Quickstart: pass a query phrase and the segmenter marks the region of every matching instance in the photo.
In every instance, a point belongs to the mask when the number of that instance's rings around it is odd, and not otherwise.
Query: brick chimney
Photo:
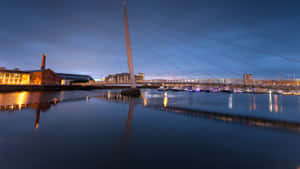
[[[42,59],[41,68],[41,70],[45,70],[45,65],[46,67],[45,63],[46,65],[46,56],[44,52]]]

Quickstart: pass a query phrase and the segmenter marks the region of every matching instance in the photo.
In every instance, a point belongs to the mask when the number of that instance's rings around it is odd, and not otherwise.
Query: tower
[[[133,65],[132,52],[131,46],[129,33],[128,20],[127,15],[126,0],[124,0],[123,6],[124,18],[125,33],[126,43],[126,47],[128,63],[129,72],[130,74],[131,88],[136,88],[136,83],[135,78]]]
[[[41,71],[45,70],[46,58],[46,56],[44,52],[42,59],[41,67]]]

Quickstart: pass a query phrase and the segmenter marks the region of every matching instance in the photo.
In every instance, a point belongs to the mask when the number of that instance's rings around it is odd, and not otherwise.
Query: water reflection
[[[143,99],[144,97],[144,106],[147,106],[148,100],[148,92],[146,90],[144,93]]]
[[[249,94],[243,94],[227,94],[215,96],[210,103],[210,94],[199,95],[195,93],[187,95],[180,93],[170,92],[166,94],[150,91],[142,97],[135,99],[123,97],[117,92],[113,93],[113,91],[97,93],[97,97],[80,93],[80,97],[74,91],[71,98],[67,97],[69,92],[65,92],[63,102],[60,98],[61,93],[31,93],[14,96],[18,98],[40,97],[35,102],[17,101],[13,104],[7,101],[8,105],[16,105],[20,103],[27,106],[20,110],[29,109],[36,110],[35,117],[31,112],[25,111],[21,113],[15,124],[18,128],[3,130],[2,138],[7,140],[3,144],[3,169],[7,161],[14,167],[16,159],[21,159],[16,168],[29,167],[35,165],[40,168],[47,164],[49,168],[56,168],[60,165],[69,168],[76,168],[82,166],[86,168],[136,168],[140,166],[153,164],[150,168],[156,168],[155,164],[161,162],[167,157],[172,164],[171,168],[201,168],[189,164],[197,163],[197,159],[201,158],[208,163],[214,165],[216,160],[231,162],[223,168],[239,168],[236,161],[242,161],[253,169],[253,162],[248,159],[252,156],[257,156],[255,165],[264,164],[265,160],[278,161],[282,160],[288,163],[298,164],[297,157],[296,143],[300,133],[276,132],[276,130],[265,130],[261,128],[274,128],[283,126],[297,130],[298,124],[279,122],[261,118],[247,117],[247,113],[252,115],[257,113],[248,113]],[[258,100],[258,110],[264,109],[262,113],[259,110],[257,114],[274,115],[268,111],[268,95],[250,95],[253,111]],[[204,111],[198,110],[209,104],[222,109],[208,109]],[[279,156],[273,151],[275,147],[281,147],[284,154]],[[15,120],[8,116],[1,120],[10,119],[2,128],[10,125]],[[183,99],[188,96],[193,99],[193,105],[189,104]],[[43,132],[38,134],[30,131],[33,126]],[[43,115],[42,110],[55,109],[47,114],[47,119]],[[21,116],[26,113],[30,118],[30,123],[24,122],[28,119]],[[30,152],[31,156],[23,156],[24,152]],[[81,100],[78,102],[66,103],[70,100]],[[273,94],[274,112],[276,99]],[[226,108],[232,103],[232,111]],[[236,139],[228,137],[234,133]],[[282,140],[287,140],[293,143],[287,144]],[[243,112],[234,112],[234,111],[247,109]],[[27,129],[20,129],[18,125],[25,128],[27,124]],[[278,106],[281,98],[277,96]],[[261,154],[257,153],[256,149],[260,149]],[[54,108],[55,103],[60,106]],[[230,112],[237,113],[230,116]],[[273,138],[271,145],[269,139]],[[246,157],[241,160],[241,155]],[[195,104],[199,103],[198,108]],[[232,155],[228,156],[229,151]],[[242,146],[247,144],[251,146]]]
[[[163,95],[163,105],[159,104],[158,103],[159,98],[154,97],[150,104],[144,106],[152,109],[159,110],[167,112],[172,113],[199,118],[207,118],[215,120],[220,121],[235,123],[245,124],[248,126],[254,126],[268,128],[282,128],[300,131],[300,123],[280,120],[275,120],[267,118],[261,117],[256,117],[244,115],[228,113],[218,112],[205,111],[184,107],[178,107],[175,105],[168,105],[168,95],[166,91]],[[108,95],[97,96],[96,98],[101,99],[118,102],[126,103],[130,103],[130,108],[128,114],[128,118],[126,128],[128,132],[131,127],[132,114],[134,103],[129,97],[122,97],[118,92],[114,93],[110,92],[109,98]],[[255,111],[256,105],[255,96],[251,96],[252,99],[251,106]],[[140,104],[145,105],[145,104],[140,102]],[[141,101],[145,98],[143,98],[142,96]],[[272,96],[271,99],[272,102]]]
[[[272,112],[273,111],[272,106],[272,95],[270,91],[269,96],[269,111]]]
[[[249,111],[252,112],[252,111],[255,112],[256,110],[256,96],[254,95],[249,95]]]
[[[19,106],[20,109],[21,107],[21,105],[25,103],[27,101],[28,97],[28,94],[30,93],[23,91],[25,92],[21,92],[21,93],[17,95],[17,103]]]
[[[25,92],[7,93],[0,94],[0,111],[5,111],[12,112],[21,111],[27,109],[31,109],[35,110],[35,117],[34,128],[37,129],[39,128],[40,112],[44,112],[48,111],[51,107],[51,105],[55,105],[57,104],[57,100],[55,97],[52,101],[52,99],[49,100],[49,98],[53,98],[51,94],[50,93],[36,92],[27,92],[23,91]]]
[[[256,98],[254,94],[252,98],[253,98],[253,110],[256,111]]]
[[[111,91],[109,90],[108,89],[107,94],[108,99],[110,99],[111,95]]]
[[[133,98],[129,98],[130,101],[129,102],[128,116],[127,118],[126,125],[125,136],[125,140],[124,142],[126,146],[128,145],[131,134],[132,123],[134,108],[135,100]]]
[[[281,124],[292,123],[283,121],[281,119],[273,121],[265,118],[270,118],[270,116],[261,116],[248,118],[250,117],[246,114],[234,113],[228,112],[224,113],[224,112],[217,113],[213,110],[209,111],[204,111],[197,109],[193,109],[188,106],[178,106],[181,104],[177,104],[181,99],[178,95],[166,92],[162,93],[149,93],[149,91],[144,91],[143,95],[140,99],[132,100],[128,97],[121,96],[118,90],[99,91],[96,96],[93,96],[82,94],[77,98],[75,97],[65,98],[65,92],[26,92],[6,93],[0,94],[0,111],[6,111],[10,112],[21,111],[24,109],[32,109],[36,111],[35,118],[34,128],[40,128],[39,120],[42,112],[48,111],[51,107],[61,102],[75,101],[79,100],[88,101],[91,99],[98,99],[129,104],[128,118],[126,124],[126,134],[129,138],[134,104],[139,104],[149,108],[163,110],[161,111],[172,112],[193,116],[197,113],[197,117],[209,115],[212,118],[228,122],[237,121],[258,126],[261,125],[265,127],[268,126],[278,126],[282,127]],[[283,106],[279,95],[269,93],[268,97],[269,103],[268,107],[270,112],[283,112]],[[249,95],[249,107],[250,111],[256,111],[256,95]],[[233,93],[225,97],[228,97],[228,103],[226,106],[233,111]],[[298,128],[299,123],[293,123],[292,128]],[[172,102],[172,104],[169,103],[169,98],[177,97]]]
[[[299,110],[298,111],[300,112],[300,97],[298,97],[298,108]]]
[[[168,95],[166,91],[164,94],[163,104],[165,108],[166,106],[167,108],[168,100]]]
[[[228,98],[228,108],[231,109],[233,108],[232,98],[232,94],[230,94]]]
[[[63,102],[62,101],[64,100],[64,96],[65,92],[64,91],[60,91],[59,96],[59,101]]]
[[[37,129],[39,128],[40,112],[46,112],[51,109],[51,106],[54,106],[58,103],[53,101],[52,102],[42,103],[28,104],[28,108],[34,109],[36,113],[35,116],[35,121],[34,128]]]
[[[278,111],[278,99],[277,94],[274,94],[274,109],[277,114]]]
[[[40,108],[36,109],[35,123],[35,126],[34,126],[36,130],[39,126],[40,113],[40,109],[38,109]]]
[[[283,110],[283,106],[284,105],[280,104],[278,97],[280,97],[276,94],[273,95],[273,96],[272,98],[272,93],[270,91],[269,96],[269,112],[273,112],[274,111],[276,113],[280,112],[278,111],[282,112]]]

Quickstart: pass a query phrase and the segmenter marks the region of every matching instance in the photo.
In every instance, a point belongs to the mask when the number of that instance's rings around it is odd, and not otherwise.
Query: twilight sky
[[[147,78],[156,77],[195,77],[204,78],[209,77],[213,78],[224,77],[241,77],[244,72],[253,73],[256,78],[286,78],[296,72],[296,77],[300,78],[300,50],[298,46],[300,42],[300,1],[281,0],[168,0],[128,0],[128,15],[132,46],[135,72],[144,72]],[[0,67],[27,69],[39,69],[42,53],[47,52],[47,67],[57,72],[89,74],[96,78],[101,78],[110,73],[128,72],[125,44],[124,23],[123,19],[122,0],[0,0]]]

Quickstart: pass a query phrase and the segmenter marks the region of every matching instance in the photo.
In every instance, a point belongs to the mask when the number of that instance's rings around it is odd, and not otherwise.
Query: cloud
[[[268,77],[274,77],[278,74],[285,74],[300,70],[298,59],[299,30],[300,26],[298,22],[300,13],[297,8],[300,3],[295,1],[283,1],[249,0],[230,0],[226,1],[220,0],[205,0],[201,1],[195,0],[184,1],[180,0],[159,0],[147,1],[131,0],[128,6],[128,15],[135,68],[136,72],[144,72],[148,74],[172,74],[191,76],[230,76],[239,77],[244,72],[254,72],[257,76]],[[43,1],[33,0],[24,1],[18,0],[9,0],[0,2],[0,57],[2,65],[18,66],[23,69],[34,69],[40,66],[41,54],[46,51],[48,56],[47,65],[56,71],[77,73],[88,72],[94,76],[103,76],[110,73],[127,71],[127,66],[122,8],[120,0],[89,0],[85,1],[73,0],[47,0]]]

